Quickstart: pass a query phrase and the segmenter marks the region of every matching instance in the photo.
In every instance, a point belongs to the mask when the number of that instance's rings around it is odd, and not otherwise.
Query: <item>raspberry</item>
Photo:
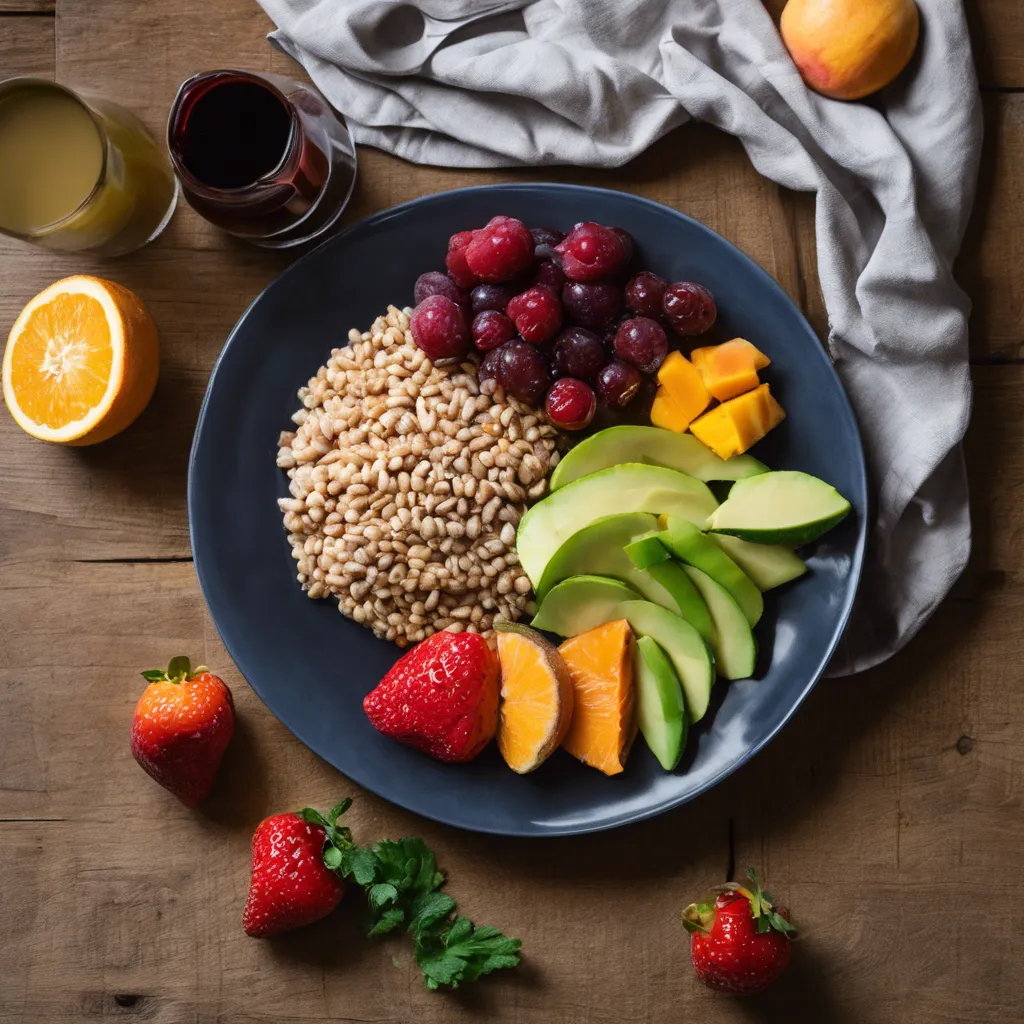
[[[551,338],[560,328],[562,321],[562,306],[556,293],[547,285],[536,285],[510,300],[506,310],[507,314],[513,321],[518,331],[527,342],[536,344]]]
[[[506,216],[498,216],[491,219],[485,227],[473,232],[471,241],[466,245],[465,258],[468,269],[477,279],[489,282],[499,282],[511,280],[531,266],[534,258],[534,244],[532,236],[522,221]]]

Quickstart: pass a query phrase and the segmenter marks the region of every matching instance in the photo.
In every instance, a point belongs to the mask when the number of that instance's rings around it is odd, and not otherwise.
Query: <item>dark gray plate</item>
[[[280,275],[246,311],[228,339],[209,383],[192,448],[188,497],[192,545],[198,576],[216,626],[241,672],[272,711],[299,739],[353,780],[396,804],[442,822],[473,830],[514,835],[558,835],[601,830],[657,814],[699,795],[733,771],[775,736],[821,675],[846,623],[862,564],[867,502],[863,455],[851,407],[816,337],[793,303],[764,271],[710,229],[671,209],[627,194],[564,184],[485,186],[430,196],[371,217],[326,242]],[[360,703],[395,660],[399,650],[338,614],[334,602],[310,601],[300,590],[275,499],[287,494],[285,474],[275,467],[276,441],[297,406],[295,392],[345,339],[350,326],[365,327],[390,304],[410,304],[414,279],[425,270],[443,267],[448,236],[502,213],[565,230],[582,219],[618,225],[633,233],[643,264],[671,280],[698,279],[716,295],[720,316],[708,343],[739,335],[751,339],[773,359],[767,378],[789,416],[754,453],[774,468],[803,470],[828,480],[851,501],[854,511],[845,523],[812,549],[810,575],[767,596],[767,612],[756,630],[761,644],[760,680],[717,685],[711,711],[691,737],[681,769],[666,774],[639,740],[624,773],[609,779],[559,751],[537,772],[520,778],[504,766],[493,745],[471,765],[444,765],[382,737],[369,725]]]

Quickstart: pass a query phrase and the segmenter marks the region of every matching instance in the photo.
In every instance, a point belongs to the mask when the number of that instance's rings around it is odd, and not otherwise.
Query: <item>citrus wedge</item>
[[[155,324],[137,296],[120,285],[91,276],[80,275],[60,280],[37,295],[26,305],[11,329],[3,359],[3,395],[13,418],[26,432],[41,440],[70,445],[88,445],[107,439],[130,425],[149,403],[158,375],[159,352]]]
[[[517,773],[525,774],[538,768],[562,742],[569,727],[573,709],[573,686],[564,662],[556,648],[536,631],[516,624],[496,623],[498,652],[501,669],[501,702],[497,740],[500,751],[507,764]]]
[[[574,691],[574,716],[562,745],[571,755],[608,775],[622,773],[637,730],[633,673],[635,641],[627,619],[619,619],[599,625],[564,642],[559,649],[568,668]]]

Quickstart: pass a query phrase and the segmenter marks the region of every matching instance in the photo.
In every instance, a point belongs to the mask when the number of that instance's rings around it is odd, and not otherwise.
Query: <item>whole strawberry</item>
[[[498,658],[479,634],[439,632],[418,644],[395,664],[377,687],[364,698],[363,707],[372,725],[383,734],[446,762],[465,762],[475,757],[495,735],[498,719],[499,689]]]
[[[235,717],[231,692],[222,680],[202,666],[193,672],[188,657],[172,658],[166,670],[152,670],[141,673],[149,682],[135,709],[131,733],[131,751],[136,760],[149,775],[190,807],[197,806],[212,789],[222,757],[234,731]]]
[[[713,902],[690,905],[683,913],[683,925],[691,934],[691,958],[699,978],[712,989],[736,994],[752,994],[764,990],[782,974],[790,960],[796,930],[788,919],[788,913],[784,908],[776,909],[770,894],[761,889],[754,868],[747,871],[750,888],[733,883],[712,892]]]
[[[322,825],[309,822],[297,813],[283,813],[266,818],[257,828],[252,839],[252,862],[250,887],[243,915],[243,928],[251,937],[265,937],[312,923],[326,916],[337,906],[343,895],[344,883],[325,863],[323,857],[327,832]]]

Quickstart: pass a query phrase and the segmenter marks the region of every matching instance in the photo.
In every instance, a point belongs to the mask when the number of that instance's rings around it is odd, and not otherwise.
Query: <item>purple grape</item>
[[[535,283],[549,285],[557,294],[561,294],[566,281],[565,276],[558,264],[549,258],[540,262],[537,267]]]
[[[625,258],[624,262],[627,266],[632,260],[634,255],[635,249],[634,241],[631,235],[623,229],[615,226],[612,230],[619,238],[622,243],[625,254]]]
[[[496,380],[500,383],[501,348],[497,348],[489,351],[485,354],[478,369],[478,381],[481,383],[488,380]]]
[[[672,328],[680,335],[691,336],[703,333],[713,325],[717,316],[717,307],[711,292],[704,286],[694,282],[679,282],[668,285],[663,298],[663,311]]]
[[[535,245],[534,254],[536,260],[551,260],[557,256],[553,248],[560,243],[564,237],[564,233],[555,229],[542,227],[529,229]]]
[[[636,398],[643,379],[640,371],[634,367],[620,361],[615,361],[603,367],[598,374],[596,382],[596,389],[598,396],[607,407],[616,410],[623,410]]]
[[[608,282],[599,282],[587,283],[571,281],[566,283],[562,291],[562,301],[567,319],[581,326],[595,328],[603,325],[616,316],[621,308],[622,298],[621,288],[616,284]]]
[[[506,314],[495,310],[484,310],[476,315],[472,322],[471,331],[475,347],[482,352],[487,352],[497,348],[514,337],[516,333],[515,326]]]
[[[473,288],[470,297],[471,308],[474,315],[486,310],[493,310],[504,312],[510,299],[518,292],[516,288],[508,284],[496,284],[482,283]]]
[[[591,331],[578,327],[570,327],[563,331],[556,339],[553,346],[552,363],[557,374],[562,377],[578,378],[584,381],[592,381],[607,359],[601,339]]]
[[[511,396],[532,405],[538,405],[546,392],[550,379],[550,372],[548,364],[542,353],[534,346],[520,340],[511,340],[495,351],[501,353],[498,369],[498,381]]]
[[[649,271],[642,271],[633,277],[627,284],[625,290],[625,305],[637,315],[658,319],[663,313],[662,305],[664,294],[668,284],[667,280]]]
[[[441,295],[461,306],[467,305],[469,301],[469,295],[467,290],[458,286],[447,274],[437,271],[432,271],[422,274],[416,281],[414,287],[414,305],[418,305],[431,295]]]
[[[668,349],[667,336],[663,327],[654,320],[642,316],[625,321],[619,328],[615,338],[614,347],[616,356],[645,373],[655,373],[667,355]]]
[[[434,294],[426,298],[413,309],[410,319],[410,332],[416,345],[433,361],[461,356],[469,350],[471,341],[469,326],[464,308],[442,295]]]

